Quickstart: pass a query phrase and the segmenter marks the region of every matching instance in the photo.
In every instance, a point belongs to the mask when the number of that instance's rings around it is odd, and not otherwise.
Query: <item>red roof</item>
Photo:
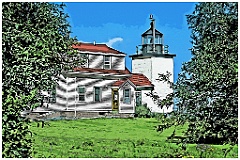
[[[110,73],[115,74],[131,74],[131,73],[126,67],[125,70],[112,70],[102,69],[88,68],[84,68],[78,67],[73,69],[75,70],[73,71],[78,71],[90,73],[94,72],[98,72],[108,74]]]
[[[152,85],[152,84],[149,80],[145,75],[141,74],[134,73],[129,79],[135,86],[145,86]]]
[[[73,69],[76,73],[78,71],[88,73],[95,73],[93,72],[108,74],[132,74],[131,77],[116,81],[112,86],[119,86],[126,82],[128,80],[129,80],[136,86],[153,86],[153,85],[145,75],[138,73],[131,73],[126,67],[125,70],[110,70],[102,69],[88,68],[84,68],[78,67]]]
[[[145,75],[137,73],[133,73],[131,77],[127,78],[136,86],[153,86],[153,85]],[[123,84],[123,83],[127,81],[127,79],[122,79],[124,80],[120,80],[114,83],[113,86],[119,86]]]
[[[123,84],[123,83],[127,81],[127,79],[124,79],[116,81],[113,85],[112,83],[112,86],[119,86]]]
[[[126,54],[124,53],[123,53],[110,47],[105,44],[100,44],[84,43],[81,42],[77,44],[73,44],[72,46],[74,49],[78,49],[79,51],[83,51],[98,52],[106,53],[121,54]]]

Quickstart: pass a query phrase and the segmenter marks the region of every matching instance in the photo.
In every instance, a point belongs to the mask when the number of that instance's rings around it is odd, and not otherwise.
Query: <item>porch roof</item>
[[[131,77],[116,81],[112,86],[120,86],[128,80],[133,83],[136,87],[146,87],[146,86],[150,87],[154,87],[154,86],[151,82],[145,75],[138,73],[132,73]]]

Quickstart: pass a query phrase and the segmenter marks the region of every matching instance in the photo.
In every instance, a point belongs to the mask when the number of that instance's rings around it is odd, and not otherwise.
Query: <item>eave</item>
[[[110,53],[106,52],[108,53],[102,52],[98,52],[84,51],[80,51],[78,50],[79,53],[83,53],[95,55],[107,55],[119,57],[124,57],[127,55],[123,53],[122,54]]]
[[[125,78],[131,77],[131,74],[113,74],[109,73],[93,72],[90,73],[86,72],[65,72],[62,74],[66,77],[73,78],[77,77],[80,78],[85,78],[98,79],[102,79],[117,80]]]
[[[148,54],[150,55],[146,54],[146,55],[141,54],[137,54],[136,55],[132,55],[128,56],[131,57],[133,59],[141,59],[155,57],[172,58],[176,56],[176,54]]]

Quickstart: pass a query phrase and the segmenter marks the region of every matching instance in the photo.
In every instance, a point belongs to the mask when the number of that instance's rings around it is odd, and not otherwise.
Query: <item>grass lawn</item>
[[[212,146],[208,151],[201,152],[196,149],[196,144],[188,144],[186,152],[181,151],[175,143],[167,143],[166,141],[167,137],[171,135],[174,128],[173,127],[163,131],[162,133],[157,132],[155,127],[160,123],[155,119],[135,118],[137,119],[89,119],[69,120],[49,121],[49,125],[43,127],[38,127],[36,122],[31,122],[31,129],[34,134],[33,135],[34,142],[33,143],[34,158],[46,157],[63,158],[99,158],[103,157],[108,158],[122,157],[129,158],[138,158],[142,157],[151,158],[157,157],[161,158],[189,156],[200,157],[206,157],[223,158],[224,156],[222,149],[229,147],[227,146]],[[227,157],[233,157],[237,158],[238,154],[238,147],[236,146],[227,155]],[[176,135],[182,135],[182,133],[186,128],[186,126],[178,126]]]

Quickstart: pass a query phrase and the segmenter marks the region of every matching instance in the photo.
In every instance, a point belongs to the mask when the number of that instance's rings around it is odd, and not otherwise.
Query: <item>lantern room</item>
[[[164,52],[163,38],[163,34],[156,29],[155,28],[155,18],[154,20],[153,15],[150,15],[150,21],[151,19],[150,27],[147,31],[142,34],[142,43],[140,51],[142,51],[139,53],[143,55],[150,54],[163,54],[167,52],[165,50]],[[137,48],[137,54],[138,52],[138,46]]]

